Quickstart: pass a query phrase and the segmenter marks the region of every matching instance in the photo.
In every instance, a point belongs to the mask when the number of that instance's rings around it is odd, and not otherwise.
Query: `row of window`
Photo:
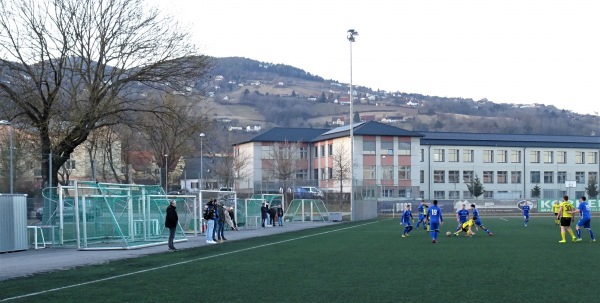
[[[461,171],[457,170],[433,170],[433,183],[470,183],[474,181],[474,171],[470,170],[462,171],[462,182],[460,176]],[[483,175],[481,179],[481,183],[489,183],[504,184],[508,183],[519,184],[522,182],[522,171],[482,171]],[[542,183],[550,184],[555,183],[555,175],[557,184],[563,184],[567,181],[571,181],[566,171],[560,171],[556,172],[552,171],[530,171],[530,178],[529,183],[533,184]],[[579,171],[574,174],[574,181],[579,184],[586,184],[586,172]],[[587,172],[588,181],[595,182],[598,176],[598,172]],[[420,182],[425,184],[425,170],[420,170]]]
[[[522,150],[511,150],[509,155],[509,150],[482,150],[482,163],[522,163]],[[530,150],[530,163],[561,164],[567,164],[567,151],[548,151]],[[446,149],[434,149],[432,156],[433,162],[461,162],[461,154],[459,149],[448,149],[446,154]],[[582,151],[576,151],[574,155],[574,164],[598,164],[598,152],[590,151],[586,152]],[[475,151],[470,149],[464,149],[462,152],[462,162],[466,162],[470,163],[474,162],[474,157]],[[425,162],[425,150],[421,148],[421,162]]]

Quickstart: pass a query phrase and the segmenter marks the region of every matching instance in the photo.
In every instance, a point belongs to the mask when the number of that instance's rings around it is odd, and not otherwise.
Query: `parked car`
[[[318,188],[314,187],[311,187],[305,186],[303,187],[295,187],[293,190],[294,198],[299,199],[322,199],[323,197],[323,193]]]
[[[323,198],[323,194],[322,191],[315,187],[301,187],[304,189],[308,191],[313,198],[318,198],[322,199]]]

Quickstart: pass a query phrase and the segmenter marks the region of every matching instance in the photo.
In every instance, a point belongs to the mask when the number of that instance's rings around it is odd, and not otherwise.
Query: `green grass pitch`
[[[480,229],[474,237],[448,237],[444,234],[457,228],[453,217],[442,226],[438,244],[432,244],[430,235],[421,229],[412,231],[409,237],[401,239],[402,229],[397,219],[384,219],[336,224],[320,228],[237,241],[132,259],[0,282],[0,302],[48,302],[325,302],[596,302],[600,296],[595,284],[600,278],[600,267],[596,261],[599,255],[600,242],[590,244],[587,230],[582,230],[583,242],[573,243],[567,233],[567,243],[559,244],[560,234],[551,217],[533,217],[525,228],[520,217],[482,217],[483,222],[495,235],[490,237]],[[593,219],[593,229],[600,235],[599,219]]]

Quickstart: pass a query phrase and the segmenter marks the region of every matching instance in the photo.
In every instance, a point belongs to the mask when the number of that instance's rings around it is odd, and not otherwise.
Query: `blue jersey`
[[[525,205],[522,207],[523,213],[525,216],[529,215],[530,206],[529,205]]]
[[[457,211],[458,219],[459,217],[459,222],[463,223],[466,222],[469,215],[469,211],[465,209],[461,209]]]
[[[591,216],[589,204],[588,205],[587,201],[584,201],[579,204],[578,208],[580,212],[582,219],[591,219]]]
[[[422,218],[423,217],[424,209],[424,205],[421,204],[420,206],[419,204],[418,211],[419,218]]]
[[[429,220],[430,223],[438,223],[443,222],[442,212],[440,208],[437,206],[435,205],[428,208],[427,216]]]
[[[413,218],[412,214],[410,210],[405,210],[402,215],[401,220],[402,223],[406,223],[413,219]]]

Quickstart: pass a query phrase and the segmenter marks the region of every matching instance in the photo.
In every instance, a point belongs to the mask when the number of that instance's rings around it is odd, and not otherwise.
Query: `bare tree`
[[[278,180],[282,189],[288,188],[290,181],[296,179],[296,174],[298,171],[299,154],[300,146],[300,142],[291,143],[286,141],[273,145],[271,150],[268,155],[269,159],[267,166],[267,170],[275,180]]]
[[[199,54],[191,41],[189,33],[181,29],[172,17],[160,15],[157,9],[147,9],[147,5],[141,0],[42,0],[38,1],[0,0],[0,70],[5,81],[0,81],[0,97],[3,101],[0,114],[30,126],[39,138],[42,158],[42,174],[46,185],[50,175],[56,176],[59,169],[67,160],[76,147],[84,142],[93,130],[117,124],[132,124],[137,113],[152,113],[156,120],[167,121],[176,116],[160,103],[155,102],[141,91],[147,87],[167,91],[185,91],[184,86],[190,86],[207,71],[208,59]],[[48,154],[52,154],[52,171],[49,171]]]
[[[333,179],[339,181],[340,191],[339,199],[340,209],[342,205],[343,191],[343,186],[344,182],[351,179],[351,168],[350,155],[348,150],[345,145],[341,142],[335,149],[332,156],[333,168]]]

